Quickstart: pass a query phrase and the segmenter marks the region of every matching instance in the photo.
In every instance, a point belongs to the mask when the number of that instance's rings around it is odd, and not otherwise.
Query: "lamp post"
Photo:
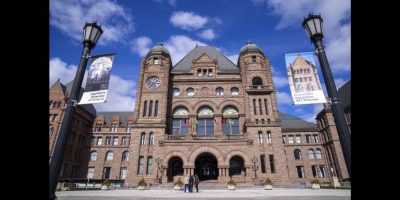
[[[323,19],[322,21],[321,15],[317,15],[309,14],[308,18],[305,18],[302,24],[307,34],[310,38],[312,42],[315,46],[318,57],[326,85],[328,94],[331,100],[331,106],[333,113],[335,122],[343,152],[347,168],[349,174],[349,178],[351,178],[351,138],[349,129],[345,118],[343,105],[339,100],[337,91],[335,83],[331,72],[322,41],[323,36],[322,25]]]
[[[98,40],[103,32],[102,28],[95,22],[91,23],[86,23],[83,29],[83,37],[82,41],[84,48],[80,59],[80,63],[76,73],[70,95],[68,99],[64,118],[61,127],[55,147],[52,158],[49,168],[49,199],[51,200],[56,199],[55,192],[60,172],[65,151],[69,137],[70,133],[71,124],[75,110],[75,105],[79,99],[80,90],[90,52],[95,46]]]

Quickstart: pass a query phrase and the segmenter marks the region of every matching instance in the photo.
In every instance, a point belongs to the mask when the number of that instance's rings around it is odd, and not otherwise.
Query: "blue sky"
[[[350,0],[339,0],[335,1],[327,0],[316,1],[310,0],[145,0],[50,0],[50,53],[49,57],[50,87],[59,77],[62,83],[67,83],[74,78],[82,49],[81,39],[83,26],[86,21],[90,22],[95,20],[102,25],[104,32],[99,41],[98,45],[92,50],[91,55],[95,55],[116,52],[113,66],[107,103],[95,104],[97,111],[134,111],[137,79],[141,60],[151,47],[160,42],[171,51],[173,65],[197,45],[212,45],[219,49],[223,54],[236,63],[240,48],[249,40],[257,44],[270,59],[273,71],[273,80],[277,90],[278,110],[285,112],[309,121],[314,121],[315,115],[322,109],[322,105],[292,105],[286,73],[284,53],[309,52],[315,50],[301,25],[302,20],[309,12],[321,13],[324,21],[324,42],[328,58],[338,88],[350,78]],[[316,60],[321,82],[325,87],[318,61]]]

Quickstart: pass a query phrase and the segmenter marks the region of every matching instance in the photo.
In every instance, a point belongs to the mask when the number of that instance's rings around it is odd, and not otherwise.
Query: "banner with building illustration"
[[[315,62],[315,57],[314,52],[304,52],[300,53],[293,53],[285,54],[285,58],[287,70],[290,89],[294,104],[307,104],[326,103],[326,99],[323,91],[321,85],[318,75]]]
[[[87,77],[87,81],[86,83],[85,90],[79,103],[80,104],[104,103],[106,100],[111,72],[113,60],[115,54],[107,54],[105,55],[91,56],[90,63],[91,63]]]

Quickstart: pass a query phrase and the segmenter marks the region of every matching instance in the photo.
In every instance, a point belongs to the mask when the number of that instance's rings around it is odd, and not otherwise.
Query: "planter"
[[[145,190],[146,188],[146,186],[138,186],[138,189],[141,190]]]
[[[312,184],[312,189],[320,189],[320,184]]]
[[[183,190],[183,187],[178,185],[175,185],[174,188],[174,190]]]
[[[265,185],[265,188],[263,189],[268,190],[272,190],[272,185]]]
[[[101,188],[101,190],[108,190],[109,188],[109,186],[107,185],[102,185]]]
[[[235,185],[228,185],[228,190],[235,190]]]
[[[58,191],[62,189],[64,185],[65,184],[61,182],[60,181],[57,185],[56,191],[57,189]]]

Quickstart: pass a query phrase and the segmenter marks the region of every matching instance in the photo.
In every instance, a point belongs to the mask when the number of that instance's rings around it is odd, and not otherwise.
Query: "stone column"
[[[221,125],[222,127],[221,123],[222,124],[221,120],[222,120],[221,116],[223,115],[220,114],[214,114],[214,116],[215,118],[218,123],[215,123],[214,121],[214,125],[215,135],[222,135],[222,129]]]

